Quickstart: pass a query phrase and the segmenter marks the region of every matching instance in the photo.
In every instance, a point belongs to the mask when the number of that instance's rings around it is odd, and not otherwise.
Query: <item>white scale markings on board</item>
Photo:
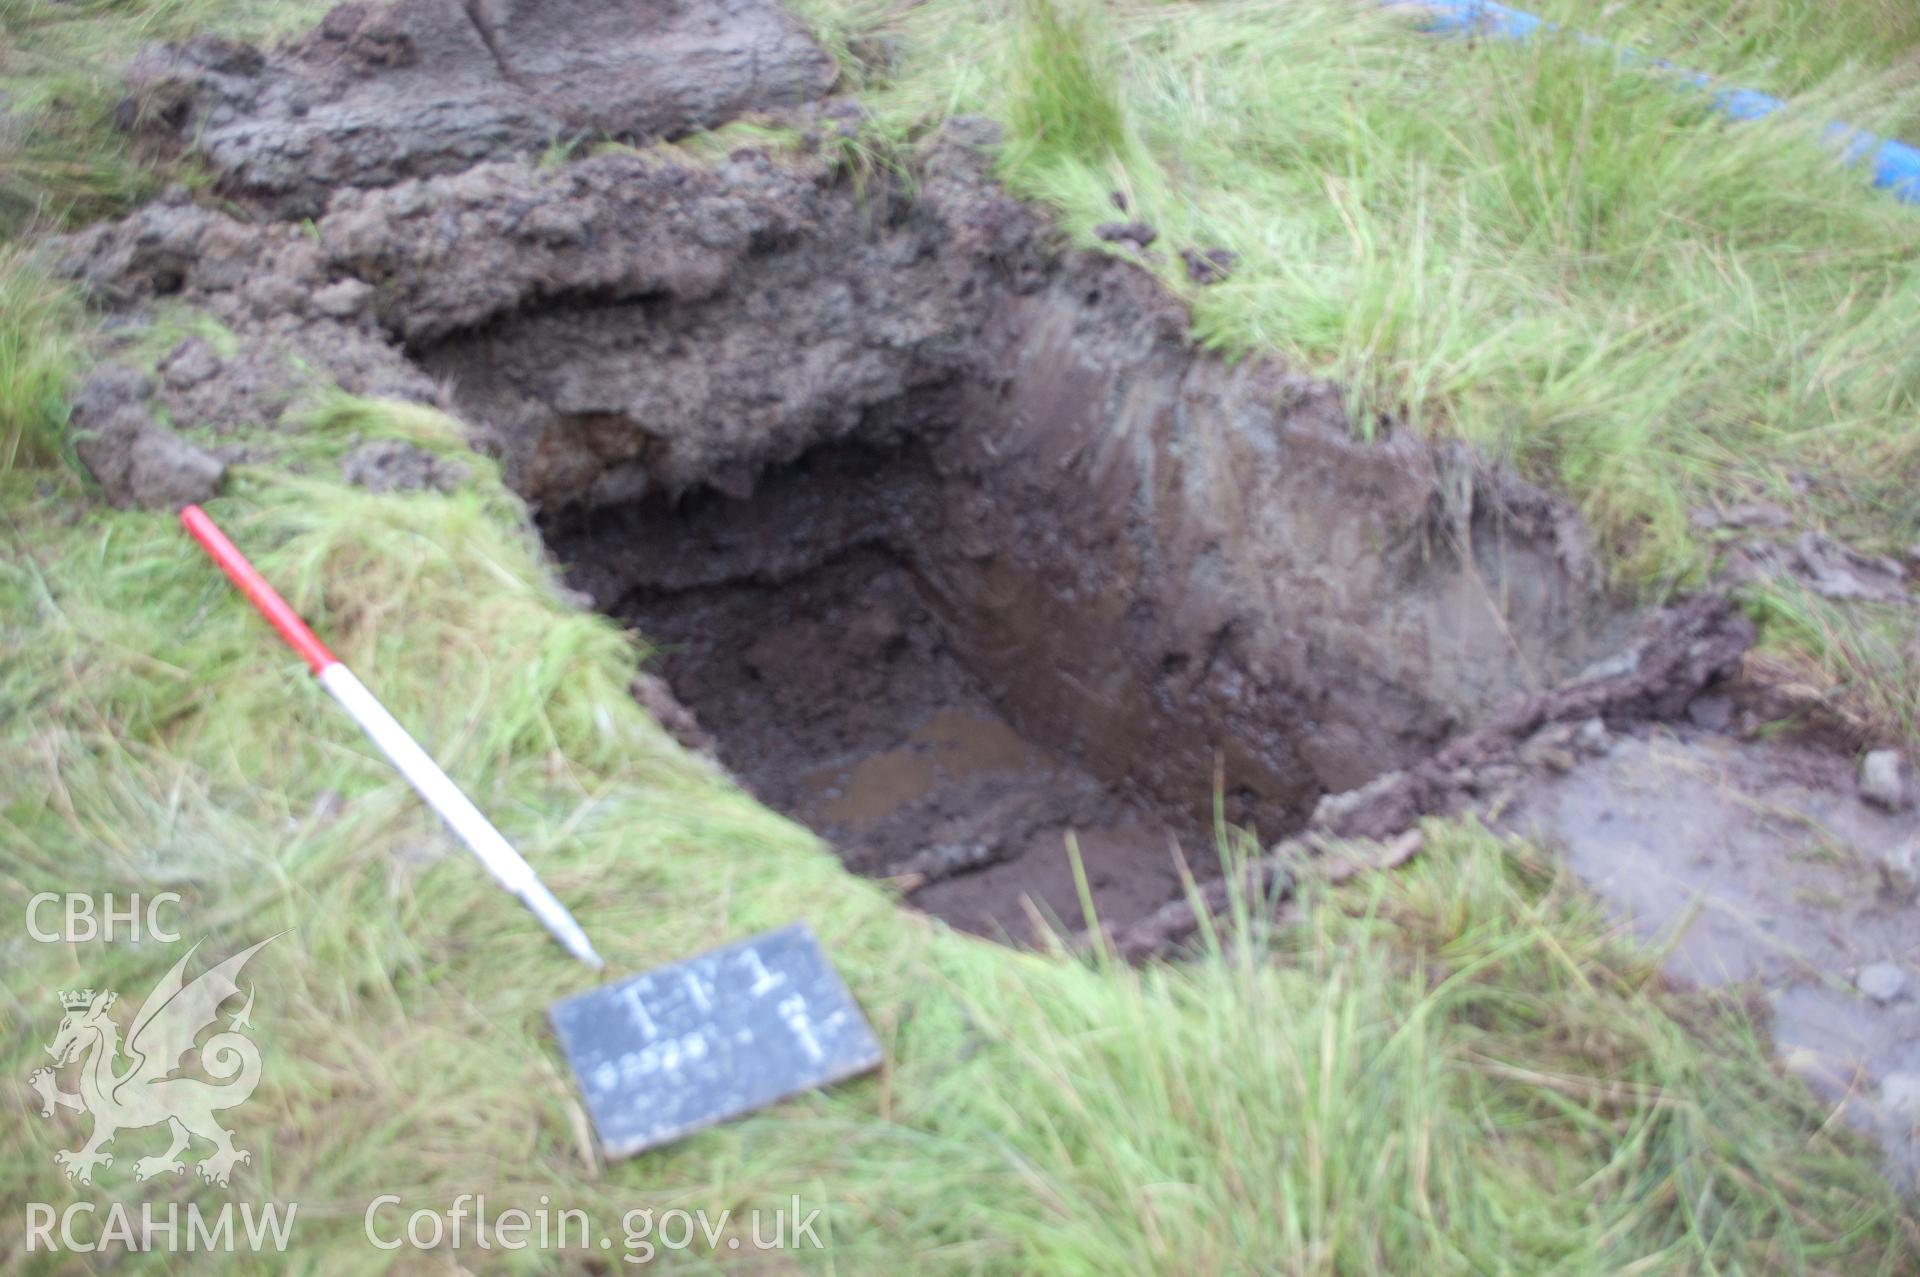
[[[649,1040],[657,1035],[657,1027],[644,1005],[643,992],[650,987],[650,981],[640,980],[628,985],[623,991],[623,996],[630,1010],[636,1026]]]
[[[694,1031],[682,1036],[651,1044],[639,1051],[623,1053],[617,1060],[602,1063],[595,1070],[595,1082],[603,1088],[609,1088],[618,1083],[631,1085],[655,1073],[675,1073],[685,1064],[696,1063],[705,1058],[709,1047],[704,1032]]]
[[[741,955],[742,963],[751,966],[755,974],[755,981],[750,991],[755,998],[763,996],[786,981],[785,972],[773,973],[767,970],[758,952],[752,948],[748,948]]]
[[[683,982],[693,1000],[700,1010],[704,1012],[711,1009],[712,1001],[704,980],[691,971],[682,972]]]
[[[593,1071],[596,1083],[605,1089],[621,1082],[630,1084],[656,1072],[676,1072],[682,1064],[704,1060],[709,1048],[703,1032],[697,1031],[663,1042],[652,1042],[640,1051],[624,1053],[617,1060],[604,1062]],[[793,994],[780,1001],[776,1010],[809,1058],[817,1063],[826,1055],[817,1037],[803,995]],[[640,979],[626,986],[621,993],[636,1027],[648,1040],[658,1037],[658,1026],[645,1003],[645,994],[652,989],[652,980]],[[750,947],[738,956],[739,963],[748,969],[754,979],[748,991],[757,1000],[786,983],[786,973],[769,971],[758,952]],[[712,983],[689,970],[681,973],[683,985],[695,1005],[703,1012],[713,1008]],[[752,1031],[743,1027],[733,1033],[734,1042],[742,1047],[753,1043]],[[820,1026],[830,1031],[844,1022],[845,1012],[837,1011]]]
[[[806,1001],[803,995],[795,994],[783,1000],[776,1008],[811,1059],[817,1062],[824,1057],[824,1053],[814,1035],[806,1010]]]

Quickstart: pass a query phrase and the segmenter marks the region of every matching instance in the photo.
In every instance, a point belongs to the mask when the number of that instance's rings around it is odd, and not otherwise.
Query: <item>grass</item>
[[[1736,78],[1739,84],[1789,97],[1847,86],[1840,96],[1896,135],[1920,136],[1920,112],[1898,92],[1914,85],[1920,36],[1920,10],[1899,0],[1641,0],[1631,5],[1607,5],[1596,15],[1594,7],[1576,0],[1543,0],[1523,6],[1576,30],[1600,32],[1622,44],[1654,56],[1684,57],[1689,67]]]
[[[1861,742],[1870,742],[1889,731],[1912,741],[1920,736],[1920,632],[1916,632],[1906,606],[1840,605],[1792,582],[1749,585],[1742,593],[1747,611],[1757,618],[1767,639],[1760,651],[1761,658],[1773,662],[1781,677],[1824,699],[1828,713],[1845,724]]]
[[[61,465],[64,397],[90,341],[75,301],[9,257],[0,278],[0,909],[19,917],[34,891],[179,891],[188,935],[219,955],[284,929],[256,962],[262,1089],[229,1117],[254,1157],[240,1195],[301,1203],[293,1263],[310,1272],[424,1269],[426,1258],[370,1251],[360,1221],[375,1193],[442,1210],[460,1193],[583,1209],[617,1238],[626,1211],[819,1204],[833,1249],[781,1260],[833,1272],[1911,1272],[1920,1261],[1911,1217],[1833,1119],[1776,1066],[1741,1005],[1681,995],[1536,853],[1468,825],[1437,825],[1413,867],[1313,899],[1299,924],[1259,926],[1248,913],[1197,962],[1138,971],[1011,952],[952,934],[845,874],[827,850],[684,755],[625,693],[641,643],[561,599],[522,509],[483,457],[455,492],[371,495],[333,478],[354,440],[389,436],[456,453],[460,427],[439,413],[314,390],[271,463],[240,468],[212,512],[550,879],[621,973],[805,916],[829,947],[887,1047],[886,1069],[611,1168],[598,1163],[543,1021],[545,1003],[590,983],[475,868],[165,516],[104,510]],[[924,5],[899,11],[814,3],[838,49],[897,33],[903,60],[869,98],[896,139],[965,109],[1009,119],[1008,180],[1058,205],[1076,233],[1109,216],[1116,187],[1173,243],[1225,244],[1243,255],[1231,282],[1193,293],[1201,333],[1226,351],[1270,350],[1348,380],[1358,403],[1424,430],[1473,436],[1579,496],[1629,578],[1655,590],[1706,570],[1684,518],[1692,503],[1766,493],[1810,519],[1891,544],[1910,529],[1912,358],[1904,346],[1914,228],[1781,125],[1729,132],[1680,99],[1572,48],[1498,49],[1422,42],[1397,20],[1322,3]],[[302,10],[207,0],[0,4],[0,84],[35,127],[0,144],[0,190],[13,230],[109,213],[164,179],[102,128],[117,60],[146,38],[300,25]],[[1818,99],[1890,11],[1747,6],[1805,51],[1765,68],[1717,0],[1643,11],[1673,53]],[[12,1077],[35,1067],[67,986],[103,985],[140,999],[178,954],[173,946],[37,943],[0,934],[0,1028]],[[82,1129],[19,1106],[0,1125],[0,1218],[19,1222],[27,1202],[229,1200],[195,1182],[131,1182],[131,1157],[158,1150],[159,1132],[128,1133],[97,1190],[67,1186],[50,1159]],[[1755,599],[1788,651],[1884,690],[1895,675],[1851,642],[1885,623],[1787,595]],[[0,1241],[21,1271],[81,1270],[86,1257],[27,1255],[13,1226]],[[513,1271],[575,1270],[607,1256],[520,1254]],[[1866,69],[1893,76],[1890,43]]]
[[[153,514],[75,510],[72,481],[19,469],[4,479],[0,773],[17,779],[0,810],[5,909],[18,916],[36,890],[180,891],[189,935],[219,954],[285,929],[255,968],[266,1081],[233,1122],[255,1157],[246,1195],[301,1203],[296,1256],[316,1272],[365,1268],[361,1214],[377,1192],[443,1210],[460,1192],[486,1192],[495,1212],[545,1195],[610,1227],[628,1210],[768,1206],[793,1194],[826,1208],[832,1251],[794,1256],[807,1268],[976,1272],[1549,1272],[1730,1270],[1893,1272],[1916,1260],[1896,1198],[1793,1081],[1781,1077],[1737,1007],[1689,1001],[1661,987],[1653,954],[1621,945],[1591,904],[1532,858],[1471,826],[1440,826],[1417,868],[1321,899],[1297,928],[1243,927],[1195,964],[1139,972],[1018,954],[947,932],[844,874],[828,852],[681,754],[624,692],[637,653],[630,637],[560,601],[518,505],[479,458],[473,481],[454,494],[376,495],[273,469],[245,470],[213,512],[539,865],[621,972],[804,915],[826,941],[883,1037],[889,1065],[879,1078],[807,1097],[626,1164],[598,1166],[541,1020],[546,1001],[591,983],[472,866],[194,549]],[[177,954],[175,946],[34,943],[11,935],[0,981],[7,1071],[24,1077],[58,1014],[52,990],[87,983],[140,998]],[[121,1168],[153,1141],[129,1132],[97,1191],[67,1187],[49,1157],[81,1129],[15,1108],[0,1130],[0,1196],[11,1219],[30,1201],[227,1200],[218,1189],[128,1181]],[[313,449],[379,432],[452,446],[453,423],[334,397],[316,411]],[[527,1256],[529,1272],[582,1258]]]
[[[1876,546],[1905,545],[1920,534],[1914,419],[1920,369],[1902,336],[1920,317],[1920,217],[1848,176],[1812,135],[1842,94],[1825,79],[1806,91],[1806,116],[1733,128],[1667,84],[1566,39],[1519,45],[1421,39],[1400,16],[1334,0],[1099,6],[1064,0],[1001,6],[953,1],[892,10],[876,21],[910,52],[871,95],[888,129],[907,136],[946,114],[971,110],[1011,121],[1005,175],[1022,191],[1055,204],[1076,233],[1115,216],[1109,193],[1118,189],[1170,245],[1224,245],[1241,256],[1229,283],[1193,290],[1170,255],[1158,269],[1192,298],[1198,334],[1224,351],[1272,351],[1350,386],[1363,418],[1467,437],[1574,495],[1611,550],[1620,578],[1656,591],[1701,579],[1712,559],[1687,522],[1692,507],[1764,496]],[[1058,27],[1075,31],[1074,57],[1040,56]],[[1097,116],[1100,144],[1084,145],[1074,109]],[[1079,88],[1093,66],[1107,68],[1097,97]],[[1709,62],[1753,70],[1729,47]],[[1818,481],[1810,493],[1789,482],[1799,472]],[[1075,145],[1043,145],[1057,128]]]
[[[1694,512],[1765,500],[1870,552],[1901,553],[1920,542],[1920,363],[1905,336],[1920,322],[1920,216],[1845,170],[1818,133],[1833,118],[1900,132],[1920,117],[1920,21],[1907,6],[1692,0],[1629,6],[1546,5],[1544,11],[1574,27],[1796,97],[1791,114],[1735,127],[1708,110],[1705,100],[1567,37],[1520,44],[1423,38],[1406,16],[1346,0],[1233,0],[1204,4],[941,0],[881,9],[864,0],[806,0],[803,9],[844,47],[868,47],[889,36],[900,53],[885,72],[849,63],[887,135],[910,140],[956,112],[1008,121],[1001,171],[1016,190],[1054,205],[1077,239],[1115,216],[1114,193],[1162,234],[1156,272],[1190,299],[1198,337],[1229,355],[1268,351],[1347,386],[1359,427],[1464,437],[1575,500],[1621,587],[1653,600],[1709,579],[1721,546],[1695,529]],[[1175,249],[1221,245],[1240,255],[1227,283],[1193,288]],[[1853,714],[1909,696],[1920,666],[1855,670],[1844,682],[1879,681]],[[1875,624],[1842,607],[1838,624],[1854,632]]]
[[[0,383],[8,388],[0,400],[0,474],[19,466],[42,465],[65,457],[69,446],[65,437],[66,401],[74,358],[73,344],[80,326],[78,300],[21,261],[15,252],[0,248],[0,314],[6,317],[0,328]]]
[[[126,97],[120,70],[143,46],[208,33],[261,40],[304,30],[331,6],[314,0],[0,0],[0,223],[0,238],[44,227],[73,225],[122,212],[172,179],[199,185],[201,175],[190,161],[160,167],[114,124],[115,111]]]
[[[1116,158],[1128,148],[1126,111],[1117,91],[1117,50],[1091,6],[1062,6],[1050,0],[1021,0],[1014,25],[1018,40],[1013,57],[1023,72],[1011,82],[1007,113],[1013,147],[1023,163],[1098,162]]]

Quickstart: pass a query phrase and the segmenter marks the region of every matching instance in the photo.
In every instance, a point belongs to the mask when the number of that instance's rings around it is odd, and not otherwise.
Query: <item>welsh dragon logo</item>
[[[134,1171],[141,1181],[162,1173],[183,1174],[186,1166],[180,1159],[194,1137],[214,1144],[214,1151],[200,1160],[197,1173],[210,1183],[226,1187],[235,1164],[252,1160],[213,1115],[247,1100],[261,1077],[257,1046],[237,1031],[248,1026],[253,1003],[252,988],[226,1030],[212,1035],[199,1048],[199,1066],[214,1082],[174,1074],[226,1000],[240,992],[235,979],[248,960],[276,936],[240,952],[186,984],[182,976],[197,944],[160,980],[135,1015],[123,1045],[118,1024],[108,1014],[118,994],[91,990],[60,994],[66,1013],[48,1051],[56,1063],[31,1074],[27,1084],[41,1096],[43,1117],[52,1117],[58,1107],[82,1111],[94,1118],[92,1134],[79,1149],[56,1151],[55,1159],[72,1182],[88,1184],[97,1165],[112,1166],[113,1156],[102,1151],[119,1132],[164,1123],[170,1128],[171,1144],[163,1154],[139,1158]],[[58,1090],[56,1071],[78,1063],[78,1093]]]

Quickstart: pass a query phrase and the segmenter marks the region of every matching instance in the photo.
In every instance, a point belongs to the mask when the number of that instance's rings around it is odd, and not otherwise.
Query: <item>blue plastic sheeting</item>
[[[1424,6],[1432,15],[1426,29],[1437,32],[1488,34],[1511,39],[1527,39],[1543,29],[1552,30],[1553,26],[1540,17],[1485,0],[1425,0]]]
[[[1920,204],[1920,149],[1839,122],[1828,126],[1824,136],[1841,151],[1847,164],[1868,166],[1873,184],[1909,204]],[[1426,31],[1443,34],[1479,34],[1514,40],[1525,40],[1559,28],[1538,16],[1487,0],[1419,0]],[[1788,103],[1778,97],[1750,89],[1718,86],[1707,74],[1678,68],[1663,59],[1647,60],[1629,50],[1620,55],[1627,64],[1642,64],[1675,78],[1681,85],[1710,93],[1713,108],[1733,121],[1755,120],[1787,109]],[[1581,42],[1605,48],[1607,43],[1588,35],[1576,35]]]

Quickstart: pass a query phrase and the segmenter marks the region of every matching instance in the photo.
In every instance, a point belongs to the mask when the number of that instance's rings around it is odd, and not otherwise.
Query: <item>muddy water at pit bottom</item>
[[[911,822],[937,831],[944,820],[953,833],[967,829],[966,813],[987,795],[1002,808],[1020,809],[1023,794],[1048,802],[1062,792],[1087,791],[1089,780],[1019,735],[1003,720],[978,709],[938,709],[896,746],[847,758],[800,775],[795,815],[835,839],[860,845],[887,838],[888,828]],[[1070,837],[1079,850],[1097,912],[1104,916],[1140,916],[1181,891],[1171,829],[1105,796],[1088,796],[1097,813],[1087,822],[1015,819],[1009,828],[978,830],[978,838],[1001,841],[999,861],[983,869],[934,882],[913,893],[913,904],[976,934],[1030,943],[1037,939],[1036,923],[1076,930],[1085,922],[1068,849]],[[921,848],[901,845],[890,860],[896,864]]]
[[[860,549],[774,581],[752,581],[632,598],[629,619],[659,645],[655,668],[718,743],[719,758],[760,800],[815,829],[856,873],[893,877],[920,853],[964,849],[991,863],[919,886],[906,902],[967,931],[1024,945],[1035,940],[1033,917],[1055,918],[1076,931],[1085,921],[1067,848],[1070,833],[1078,844],[1098,918],[1118,926],[1139,919],[1182,892],[1169,834],[1175,832],[1198,877],[1218,871],[1210,836],[1186,814],[1151,806],[1121,777],[1095,773],[1074,756],[1038,742],[1076,739],[1073,723],[1024,723],[1006,688],[987,687],[970,671],[914,573],[884,551]]]

